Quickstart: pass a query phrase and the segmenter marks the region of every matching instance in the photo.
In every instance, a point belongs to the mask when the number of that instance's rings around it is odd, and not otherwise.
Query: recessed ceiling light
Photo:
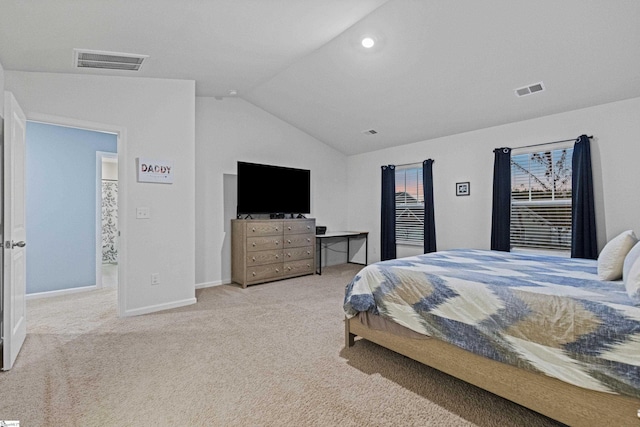
[[[373,47],[375,44],[375,40],[371,37],[364,37],[361,42],[362,46],[368,49]]]

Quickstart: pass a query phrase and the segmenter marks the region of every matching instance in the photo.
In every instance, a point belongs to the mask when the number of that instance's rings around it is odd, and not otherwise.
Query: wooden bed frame
[[[437,339],[415,339],[398,336],[387,332],[370,328],[362,324],[358,318],[345,319],[345,343],[347,347],[353,346],[358,336],[417,361],[561,422],[573,426],[640,426],[640,399],[589,390],[569,384],[543,374],[531,372],[477,355]]]

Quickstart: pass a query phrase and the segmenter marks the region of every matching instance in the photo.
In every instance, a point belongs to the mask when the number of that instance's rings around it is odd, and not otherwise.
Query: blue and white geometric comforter
[[[347,287],[343,309],[349,318],[367,310],[422,334],[434,337],[491,359],[548,375],[578,386],[594,390],[640,397],[640,307],[635,307],[621,283],[597,280],[597,261],[530,254],[465,249],[444,251],[372,264],[362,269]]]

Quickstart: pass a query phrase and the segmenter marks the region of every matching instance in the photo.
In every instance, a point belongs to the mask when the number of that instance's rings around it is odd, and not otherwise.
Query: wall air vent
[[[361,132],[367,135],[374,135],[378,133],[377,131],[373,129],[369,129]]]
[[[74,67],[82,69],[90,68],[93,69],[119,70],[132,71],[139,71],[148,55],[144,55],[88,50],[79,49],[74,49]]]
[[[516,89],[515,90],[516,96],[520,97],[543,91],[545,90],[543,83],[544,82],[540,82],[534,84]]]

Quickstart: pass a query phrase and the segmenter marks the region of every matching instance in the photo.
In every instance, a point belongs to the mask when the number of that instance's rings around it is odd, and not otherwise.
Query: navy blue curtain
[[[495,157],[494,164],[493,193],[492,223],[491,234],[491,250],[510,251],[510,221],[511,199],[511,148],[502,147],[494,150]]]
[[[396,259],[396,226],[395,175],[395,165],[382,166],[382,181],[381,214],[381,261]]]
[[[590,145],[590,138],[586,135],[582,135],[575,141],[572,162],[572,231],[571,258],[598,259],[597,245],[594,194],[591,164]]]
[[[423,180],[424,202],[424,253],[436,252],[436,242],[435,225],[434,208],[433,185],[433,179],[432,166],[434,161],[431,159],[423,161]]]

